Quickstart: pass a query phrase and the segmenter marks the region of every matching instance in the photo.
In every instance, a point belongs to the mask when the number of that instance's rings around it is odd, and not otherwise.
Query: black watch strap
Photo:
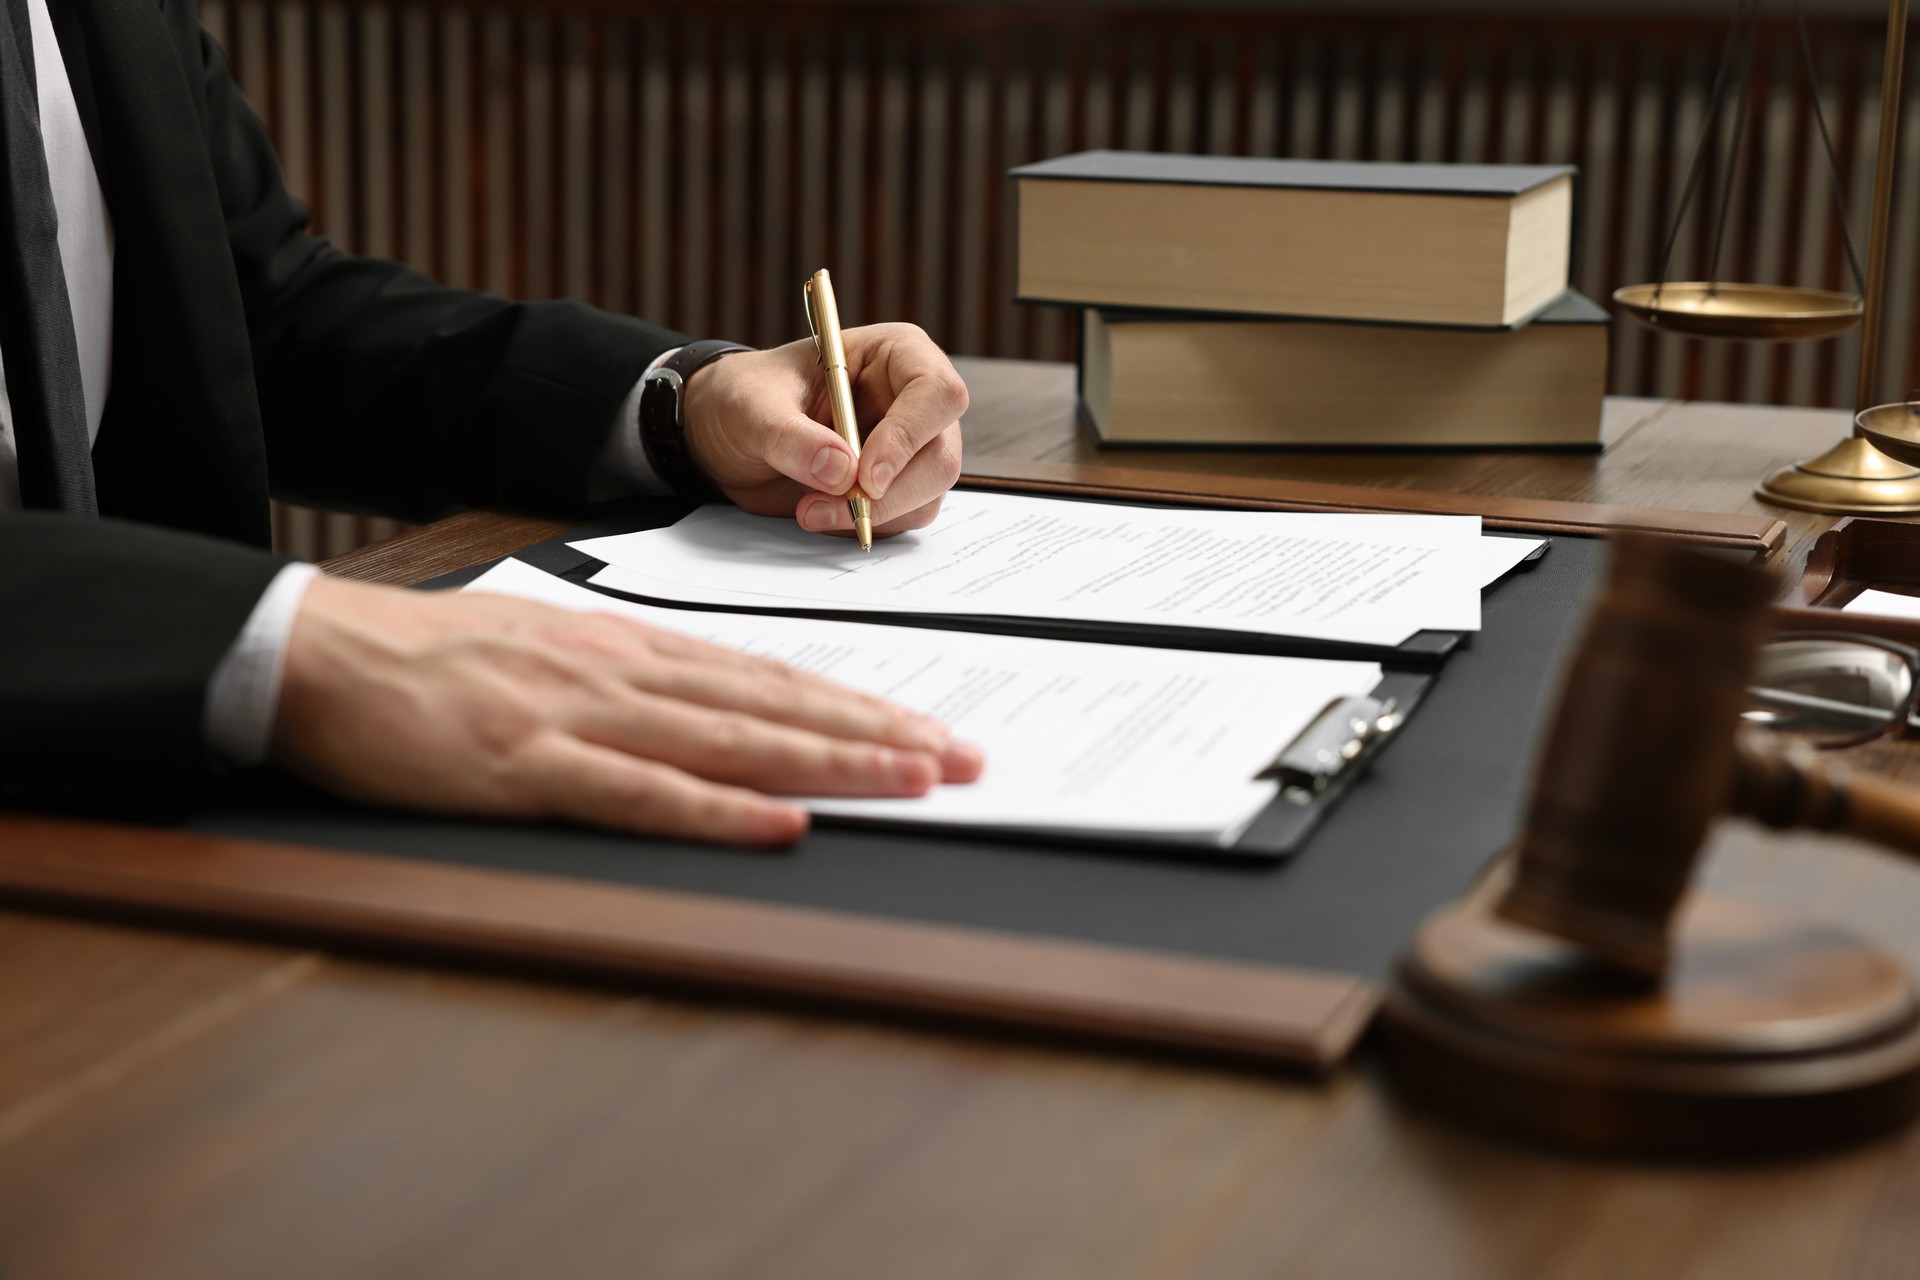
[[[639,431],[643,449],[655,473],[679,495],[693,500],[717,496],[714,488],[695,465],[686,442],[683,397],[684,384],[700,369],[724,356],[754,348],[722,340],[701,340],[683,346],[644,378],[639,404]]]

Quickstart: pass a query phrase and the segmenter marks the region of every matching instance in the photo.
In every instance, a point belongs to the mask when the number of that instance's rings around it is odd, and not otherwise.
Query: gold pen
[[[861,448],[840,323],[829,273],[823,268],[815,273],[803,287],[809,326],[825,371],[830,404],[835,429],[852,451],[857,466]],[[872,551],[872,522],[871,501],[856,484],[847,493],[848,506],[862,551]]]

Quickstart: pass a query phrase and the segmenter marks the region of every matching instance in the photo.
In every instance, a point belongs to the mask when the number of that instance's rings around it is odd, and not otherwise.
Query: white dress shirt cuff
[[[207,741],[220,756],[233,765],[247,767],[265,762],[271,736],[288,639],[305,591],[320,570],[310,564],[290,564],[274,578],[215,671],[208,688],[204,724]],[[639,434],[639,402],[645,378],[674,354],[678,347],[655,357],[620,405],[605,445],[591,472],[590,495],[594,501],[635,494],[666,496],[672,492],[649,465]]]
[[[606,442],[590,473],[589,501],[599,502],[630,495],[671,496],[672,490],[656,473],[647,459],[639,432],[639,405],[645,379],[675,354],[680,348],[672,348],[655,358],[622,402]]]
[[[306,590],[320,571],[313,564],[295,563],[284,567],[265,590],[234,642],[214,672],[208,688],[204,724],[207,743],[228,763],[245,768],[265,762],[273,728],[288,639]]]

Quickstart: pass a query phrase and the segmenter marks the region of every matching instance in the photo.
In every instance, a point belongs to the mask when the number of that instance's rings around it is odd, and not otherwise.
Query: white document
[[[1876,590],[1866,590],[1849,602],[1842,611],[1906,618],[1920,618],[1920,597]]]
[[[981,745],[987,765],[977,783],[939,787],[923,798],[876,800],[804,799],[811,812],[848,818],[1110,839],[1230,847],[1276,795],[1276,783],[1254,777],[1336,697],[1370,692],[1381,675],[1376,664],[1167,650],[937,631],[918,628],[657,608],[609,598],[509,559],[465,588],[612,613],[773,657],[938,718],[961,737]]]
[[[1537,541],[1481,538],[1478,517],[1463,517],[1171,510],[959,491],[951,493],[935,526],[877,542],[872,552],[727,506],[706,506],[672,527],[572,543],[609,566],[593,582],[631,594],[691,603],[912,613],[959,613],[1233,630],[1395,646],[1419,630],[1478,630],[1480,588],[1529,555]]]
[[[1478,586],[1483,589],[1492,585],[1521,564],[1538,548],[1545,544],[1543,540],[1487,535],[1479,538],[1472,551],[1477,566],[1475,577]]]

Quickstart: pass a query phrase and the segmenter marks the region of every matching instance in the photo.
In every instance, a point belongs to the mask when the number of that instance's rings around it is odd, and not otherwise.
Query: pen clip
[[[818,360],[824,367],[826,353],[815,315],[815,298],[813,280],[810,278],[803,282],[803,301],[811,338],[815,346]]]

